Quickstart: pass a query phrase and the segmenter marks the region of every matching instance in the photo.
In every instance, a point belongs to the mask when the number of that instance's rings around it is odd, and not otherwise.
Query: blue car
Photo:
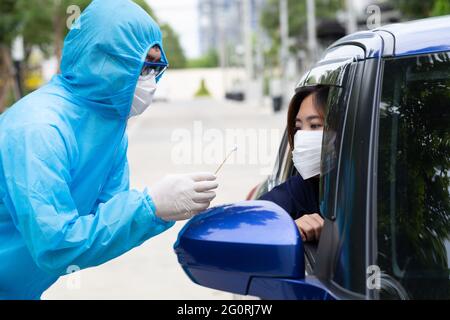
[[[256,200],[261,195],[297,173],[293,165],[286,135],[282,141],[274,174],[252,193],[252,200],[213,208],[191,220],[180,233],[174,248],[181,266],[193,282],[206,287],[268,299],[450,299],[449,267],[450,263],[450,16],[387,26],[346,36],[329,47],[321,59],[299,82],[297,90],[310,86],[324,85],[331,86],[328,113],[324,131],[320,186],[320,206],[325,225],[318,243],[303,243],[294,222],[288,213],[274,203]]]

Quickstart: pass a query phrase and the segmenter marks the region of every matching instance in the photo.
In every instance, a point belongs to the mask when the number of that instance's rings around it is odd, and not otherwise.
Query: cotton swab
[[[231,156],[233,153],[237,151],[238,147],[236,144],[233,149],[232,149],[224,160],[218,168],[215,173],[216,176],[217,174],[221,169],[227,161]]]

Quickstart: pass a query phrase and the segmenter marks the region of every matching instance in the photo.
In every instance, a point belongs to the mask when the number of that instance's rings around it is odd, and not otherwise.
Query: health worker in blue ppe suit
[[[208,208],[215,195],[216,177],[210,173],[198,173],[168,176],[142,192],[130,189],[127,156],[127,136],[125,132],[129,117],[142,113],[150,104],[157,84],[168,63],[163,49],[161,29],[144,10],[130,0],[94,0],[79,18],[79,28],[71,30],[65,40],[60,72],[46,85],[19,101],[0,117],[0,299],[36,299],[59,278],[75,266],[81,269],[99,265],[121,255],[171,227],[176,221],[187,219]]]

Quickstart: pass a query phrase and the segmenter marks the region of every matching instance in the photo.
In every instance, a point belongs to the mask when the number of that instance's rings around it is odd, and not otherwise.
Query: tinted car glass
[[[404,291],[410,299],[450,299],[449,267],[450,247],[450,53],[440,53],[385,61],[380,114],[378,164],[378,264],[382,272],[382,277],[390,287],[397,287],[397,290],[381,290],[381,298],[399,298]]]
[[[332,86],[330,88],[327,111],[322,150],[321,172],[320,195],[320,203],[321,213],[326,217],[333,220],[335,216],[335,206],[337,185],[338,167],[338,157],[340,153],[341,142],[343,137],[344,126],[347,108],[348,98],[351,91],[350,88],[354,73],[354,64],[348,64],[341,72],[345,83],[344,87]]]
[[[316,265],[327,264],[328,268],[318,268],[318,274],[323,279],[330,279],[333,288],[354,298],[364,298],[366,291],[365,281],[366,269],[366,198],[368,151],[370,144],[371,118],[373,98],[376,84],[376,71],[378,67],[377,59],[355,63],[352,67],[354,71],[349,74],[352,78],[352,85],[348,84],[340,99],[334,114],[330,112],[330,121],[337,135],[334,145],[335,149],[327,148],[330,160],[324,162],[329,169],[324,168],[322,202],[326,216],[333,220],[333,224],[329,223],[329,235],[320,240],[319,247],[323,257]]]

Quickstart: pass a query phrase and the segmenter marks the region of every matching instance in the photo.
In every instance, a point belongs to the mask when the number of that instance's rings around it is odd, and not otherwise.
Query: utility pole
[[[222,74],[222,83],[224,94],[225,95],[228,89],[227,86],[227,37],[225,29],[225,15],[218,13],[215,9],[214,18],[218,19],[219,37],[219,58],[220,66]]]
[[[311,59],[310,63],[312,63],[316,60],[317,50],[317,36],[316,25],[317,27],[316,21],[315,0],[307,0],[307,24],[308,42],[308,46],[310,61]]]
[[[357,23],[357,19],[354,6],[354,1],[352,0],[346,0],[347,14],[347,34],[350,34],[355,32],[358,30]]]
[[[252,33],[252,19],[251,0],[242,0],[243,24],[243,31],[245,47],[245,63],[247,78],[248,83],[253,80],[255,76],[254,67],[253,44]]]
[[[280,55],[281,79],[282,97],[282,101],[285,101],[286,95],[286,89],[288,81],[287,76],[287,66],[289,58],[289,27],[288,4],[288,0],[280,0],[280,22],[281,44]]]
[[[262,107],[264,106],[264,69],[265,71],[264,64],[264,53],[265,49],[263,43],[264,33],[262,29],[261,18],[261,8],[262,6],[260,2],[256,1],[254,10],[257,12],[256,27],[257,40],[256,43],[256,54],[255,61],[256,59],[255,74],[255,78],[257,82],[258,88],[258,105]]]
[[[24,95],[22,84],[22,65],[25,58],[24,41],[23,36],[17,36],[13,42],[11,50],[11,54],[13,67],[15,73],[14,86],[14,94],[17,101]]]

